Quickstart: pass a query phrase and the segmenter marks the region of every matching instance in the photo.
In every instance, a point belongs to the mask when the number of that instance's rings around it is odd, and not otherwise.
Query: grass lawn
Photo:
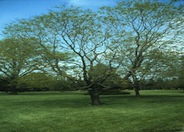
[[[130,95],[107,95],[101,96],[101,99],[104,103],[104,105],[98,106],[91,106],[90,103],[89,96],[79,92],[65,92],[61,93],[57,92],[41,93],[21,93],[18,95],[8,95],[0,94],[0,132],[177,132],[184,131],[184,91],[165,90],[161,91],[155,91],[141,91],[142,97],[138,98],[134,97],[133,90]]]

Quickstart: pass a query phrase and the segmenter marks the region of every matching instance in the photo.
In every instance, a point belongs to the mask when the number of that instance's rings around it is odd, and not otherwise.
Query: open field
[[[79,92],[65,92],[61,93],[57,92],[41,93],[21,93],[18,95],[8,95],[0,94],[0,132],[178,132],[184,130],[184,91],[165,90],[163,91],[141,91],[142,97],[138,98],[134,97],[133,90],[130,95],[105,95],[100,98],[105,103],[100,106],[91,106],[90,103],[89,96],[85,95]]]

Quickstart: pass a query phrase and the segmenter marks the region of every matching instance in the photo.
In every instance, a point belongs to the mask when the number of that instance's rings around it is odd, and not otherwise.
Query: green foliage
[[[89,76],[91,77],[94,84],[98,84],[95,86],[101,88],[101,90],[104,92],[109,90],[120,91],[122,89],[123,89],[127,88],[128,84],[126,81],[117,74],[116,68],[113,68],[101,63],[100,63],[96,65],[89,71]],[[104,87],[104,91],[103,89]],[[105,90],[106,89],[108,90]]]
[[[37,49],[32,41],[32,39],[26,39],[26,41],[22,41],[18,39],[14,38],[7,38],[9,39],[2,40],[0,43],[0,72],[3,76],[7,78],[7,80],[9,83],[9,87],[11,87],[12,92],[16,92],[15,90],[17,86],[17,81],[18,83],[19,78],[32,72],[36,70],[39,70],[40,63],[38,55],[36,51],[37,51]],[[30,42],[31,45],[28,45],[27,42]]]
[[[68,76],[63,77],[65,76],[57,76],[53,78],[52,86],[52,90],[59,91],[70,91],[77,90],[79,88],[76,82],[76,79]]]
[[[174,65],[175,59],[176,54],[172,55],[171,45],[175,42],[175,35],[177,35],[176,31],[178,30],[177,23],[181,26],[180,19],[183,13],[183,9],[177,7],[171,3],[164,3],[156,0],[156,1],[145,0],[141,1],[135,0],[131,0],[129,1],[123,1],[119,3],[116,7],[109,8],[109,7],[101,9],[105,12],[105,16],[112,17],[117,22],[111,22],[111,20],[107,20],[116,27],[121,30],[114,29],[114,31],[118,37],[114,37],[114,39],[112,47],[116,48],[120,57],[119,61],[122,67],[122,74],[124,74],[124,77],[127,81],[128,77],[134,84],[138,84],[135,82],[140,82],[137,88],[134,85],[135,90],[139,88],[142,81],[152,78],[157,77],[161,77],[165,75],[163,74],[171,73],[165,76],[168,80],[172,80],[176,75],[171,72],[175,70],[176,66]],[[173,24],[173,27],[169,26]],[[181,28],[179,30],[183,30]]]
[[[184,89],[184,56],[182,55],[179,60],[180,60],[180,62],[177,70],[178,74],[178,81],[177,84],[178,82],[178,87]]]
[[[51,75],[43,73],[32,73],[30,74],[29,74],[25,76],[20,78],[18,82],[18,87],[16,88],[22,88],[20,87],[26,86],[28,90],[28,91],[30,90],[31,92],[33,88],[33,90],[36,89],[40,89],[40,90],[44,88],[48,88],[48,89],[52,87],[53,81],[53,77]]]
[[[91,76],[91,79],[92,77],[94,82],[99,82],[100,84],[101,80],[102,82],[104,78],[108,78],[106,77],[113,75],[111,74],[115,74],[115,70],[112,69],[108,66],[104,64],[100,63],[96,65],[91,69],[89,71],[89,76]]]
[[[150,0],[131,0],[129,1],[121,1],[114,7],[104,7],[97,12],[74,7],[70,7],[62,6],[46,14],[34,17],[30,19],[23,19],[13,23],[11,23],[5,27],[4,34],[7,38],[14,38],[5,41],[12,41],[12,45],[9,45],[9,49],[2,46],[1,53],[1,62],[0,66],[5,69],[0,71],[7,76],[12,75],[14,79],[13,82],[17,81],[21,74],[27,71],[31,72],[35,70],[35,67],[50,74],[54,72],[54,74],[61,75],[63,78],[72,76],[77,77],[73,80],[79,80],[86,83],[86,87],[90,89],[91,85],[94,92],[96,91],[95,87],[108,85],[108,87],[113,87],[117,85],[120,87],[127,85],[127,82],[121,80],[122,76],[124,80],[132,81],[132,84],[140,84],[145,80],[154,78],[154,81],[159,78],[163,78],[167,76],[171,80],[179,76],[167,71],[175,71],[177,66],[173,65],[169,59],[172,60],[177,55],[170,55],[173,44],[178,45],[178,38],[182,36],[183,18],[182,20],[183,11],[183,7],[174,5],[174,2],[163,3],[157,0],[152,1]],[[72,87],[71,82],[65,79],[54,82],[58,85],[55,87],[60,87],[59,83],[67,87]],[[113,67],[119,71],[121,71],[121,75],[116,74],[117,71],[112,69]],[[12,70],[13,74],[7,71],[10,67],[14,67]],[[108,67],[103,65],[103,64],[108,65]],[[78,71],[76,76],[74,74]],[[15,55],[11,53],[16,53]]]

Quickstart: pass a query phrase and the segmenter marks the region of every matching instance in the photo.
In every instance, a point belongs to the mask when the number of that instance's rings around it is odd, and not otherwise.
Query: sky
[[[33,17],[34,16],[43,14],[48,12],[48,10],[53,9],[57,6],[63,5],[67,5],[80,6],[83,8],[88,8],[94,10],[95,10],[102,6],[110,6],[115,5],[118,0],[0,0],[0,39],[2,39],[2,33],[3,27],[7,24],[12,22],[18,19],[27,18]]]
[[[28,18],[46,13],[49,12],[47,11],[53,9],[57,6],[64,5],[68,5],[79,6],[83,8],[95,10],[102,6],[112,6],[116,5],[117,2],[122,0],[0,0],[0,39],[2,39],[2,33],[3,27],[7,24],[12,22],[18,19],[27,18]],[[161,0],[159,1],[165,2],[169,1],[167,0]]]

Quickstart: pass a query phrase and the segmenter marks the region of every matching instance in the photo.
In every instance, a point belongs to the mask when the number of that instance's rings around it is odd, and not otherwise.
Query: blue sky
[[[55,6],[64,5],[62,4],[69,5],[80,6],[84,8],[89,8],[95,10],[102,6],[111,6],[115,5],[118,1],[122,1],[120,0],[0,0],[0,39],[2,39],[2,35],[1,35],[4,25],[14,21],[17,19],[25,18],[29,18],[34,16],[46,13],[49,9],[53,9]],[[160,0],[163,2],[167,2],[169,0]]]
[[[46,13],[49,9],[53,9],[56,6],[62,5],[64,4],[69,5],[80,6],[84,8],[96,9],[102,6],[109,6],[115,5],[118,0],[0,0],[0,39],[2,39],[2,35],[1,35],[4,25],[9,23],[17,19],[25,18],[29,18],[34,16]]]

